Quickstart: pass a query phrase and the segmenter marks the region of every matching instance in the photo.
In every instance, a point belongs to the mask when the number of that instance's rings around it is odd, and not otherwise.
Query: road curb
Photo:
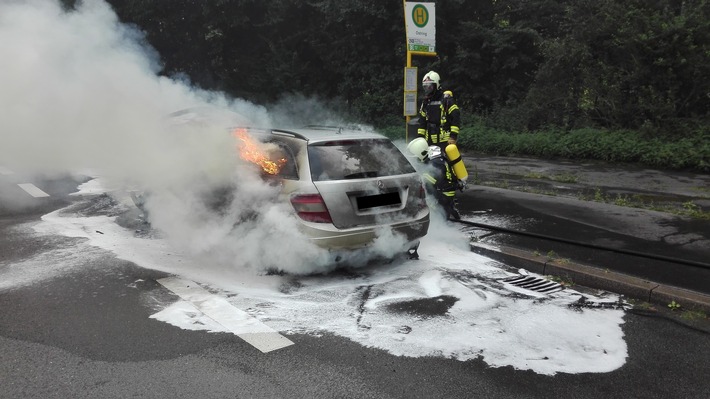
[[[680,305],[683,310],[698,310],[710,315],[710,295],[659,283],[593,266],[581,264],[566,260],[554,259],[516,248],[505,246],[493,246],[478,242],[471,242],[471,251],[513,267],[520,268],[542,275],[554,275],[586,287],[606,290],[651,303],[665,306],[674,301]]]

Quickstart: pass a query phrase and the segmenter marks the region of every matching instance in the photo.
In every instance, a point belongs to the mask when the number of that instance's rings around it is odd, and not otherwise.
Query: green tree
[[[533,131],[544,128],[621,128],[682,134],[707,126],[709,121],[710,93],[710,0],[631,0],[622,4],[608,0],[436,0],[437,57],[415,57],[414,64],[422,70],[434,69],[441,73],[445,87],[453,90],[465,115],[479,115],[496,127]],[[402,1],[273,0],[268,2],[253,0],[110,0],[123,21],[135,24],[146,32],[146,39],[160,54],[165,75],[185,77],[203,88],[223,90],[232,95],[268,105],[290,92],[320,98],[331,105],[337,105],[357,120],[377,125],[400,123],[402,106],[402,68],[406,60]],[[73,0],[61,0],[70,7]]]
[[[704,0],[683,2],[663,1],[633,1],[619,4],[611,0],[581,0],[568,7],[562,27],[564,37],[549,39],[544,43],[544,62],[539,68],[534,84],[521,108],[527,110],[527,127],[533,129],[551,125],[569,128],[591,125],[610,128],[651,128],[655,131],[692,120],[707,122],[709,100],[706,94],[710,89],[708,81],[701,76],[709,76],[710,34],[708,18],[708,2]]]

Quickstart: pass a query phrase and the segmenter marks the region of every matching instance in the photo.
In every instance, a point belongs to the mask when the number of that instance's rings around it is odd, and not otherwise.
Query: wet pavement
[[[545,195],[595,201],[603,201],[628,206],[652,209],[685,209],[682,205],[691,201],[700,209],[710,213],[710,174],[672,171],[664,171],[631,165],[612,165],[595,161],[553,161],[516,157],[493,157],[477,155],[465,157],[471,178],[479,185],[502,188]]]
[[[707,217],[710,210],[710,175],[701,173],[662,171],[628,165],[612,165],[596,162],[548,161],[529,158],[474,156],[464,157],[470,175],[469,182],[473,182],[460,197],[460,209],[468,221],[548,237],[589,244],[591,248],[527,236],[497,232],[491,235],[485,230],[471,230],[472,239],[482,245],[525,250],[529,258],[543,258],[545,263],[555,261],[559,264],[585,265],[606,273],[607,285],[600,288],[619,291],[617,284],[627,276],[635,278],[638,284],[648,284],[652,290],[658,287],[679,288],[710,296],[710,221]],[[623,252],[644,254],[648,256],[632,256]],[[686,263],[668,262],[668,258]],[[606,252],[595,247],[611,249]]]

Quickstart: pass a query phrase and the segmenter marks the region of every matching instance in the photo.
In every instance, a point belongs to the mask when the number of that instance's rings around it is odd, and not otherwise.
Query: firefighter
[[[463,190],[465,187],[465,181],[457,179],[448,161],[443,154],[440,147],[436,145],[429,145],[424,138],[420,137],[411,141],[407,147],[409,151],[419,159],[426,167],[423,171],[422,176],[428,193],[435,198],[444,211],[447,219],[459,220],[460,216],[457,207],[456,189]]]
[[[422,85],[424,96],[419,112],[417,130],[418,136],[426,139],[429,145],[438,145],[443,153],[447,145],[457,143],[460,127],[460,111],[456,103],[452,91],[444,91],[441,87],[439,74],[433,71],[429,71],[423,78]]]

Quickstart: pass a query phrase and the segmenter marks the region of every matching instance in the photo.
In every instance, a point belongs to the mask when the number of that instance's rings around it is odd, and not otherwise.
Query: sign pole
[[[412,67],[412,55],[432,56],[436,56],[435,47],[435,4],[430,2],[408,2],[403,0],[406,40],[406,65],[404,73],[404,112],[406,124],[405,129],[405,141],[409,143],[409,124],[412,116],[417,115],[417,89],[418,85],[417,68]]]

